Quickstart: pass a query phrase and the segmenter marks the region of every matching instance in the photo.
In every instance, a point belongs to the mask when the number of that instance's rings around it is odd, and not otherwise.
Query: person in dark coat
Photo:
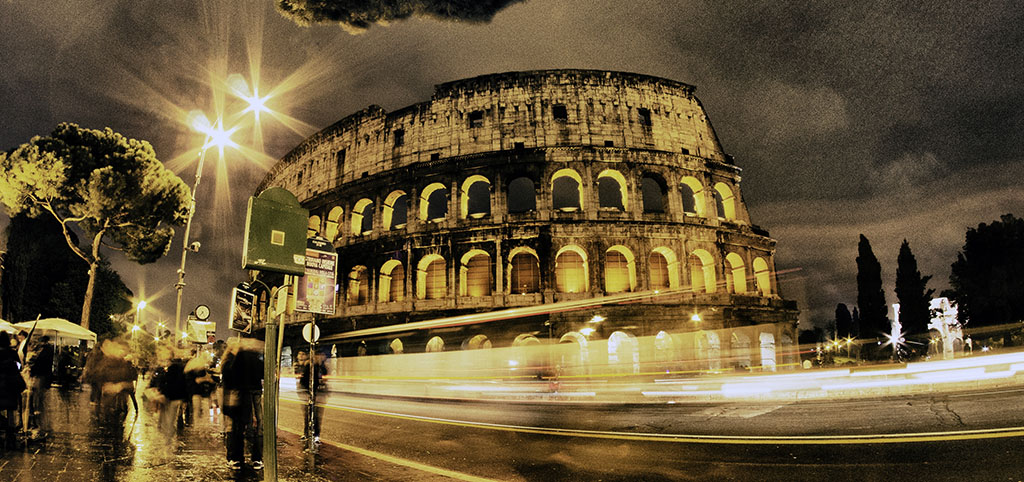
[[[157,348],[158,362],[160,366],[154,373],[150,381],[150,387],[155,388],[158,394],[157,398],[160,411],[159,423],[162,430],[169,434],[184,426],[183,405],[189,394],[185,372],[186,362],[179,350],[172,346],[164,345]]]
[[[0,425],[6,436],[8,442],[13,442],[16,431],[16,412],[21,398],[21,394],[27,387],[18,369],[17,355],[12,346],[10,336],[5,332],[0,332]]]
[[[134,397],[136,380],[139,373],[127,358],[128,348],[121,342],[114,340],[105,340],[98,351],[102,353],[91,366],[87,364],[87,375],[93,386],[98,388],[97,414],[102,423],[113,424],[119,427],[123,424],[128,411],[128,402]]]
[[[255,339],[230,338],[221,366],[223,394],[222,408],[230,427],[227,439],[227,460],[229,468],[236,470],[241,468],[243,463],[245,438],[249,439],[250,451],[253,469],[263,468],[262,455],[263,436],[262,431],[262,400],[264,365],[262,358],[263,341]]]
[[[313,438],[314,443],[319,443],[321,421],[324,411],[322,404],[326,387],[323,378],[327,370],[325,362],[325,356],[315,351],[312,358],[305,356],[305,352],[299,352],[299,362],[296,367],[298,377],[298,395],[304,403],[304,417],[305,425],[303,439]],[[313,404],[316,408],[313,412],[313,418],[310,420],[310,390],[312,384],[315,395]]]
[[[33,344],[31,349],[33,353],[29,362],[29,379],[32,385],[30,389],[31,395],[30,403],[32,419],[37,429],[44,430],[49,429],[48,425],[46,405],[46,396],[51,383],[54,359],[54,349],[48,336],[42,336]]]

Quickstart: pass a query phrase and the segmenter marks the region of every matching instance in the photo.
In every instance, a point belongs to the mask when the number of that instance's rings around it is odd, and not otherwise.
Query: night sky
[[[246,149],[207,154],[192,236],[204,246],[188,258],[184,311],[207,303],[224,337],[231,288],[244,279],[240,254],[246,202],[270,165],[307,136],[372,103],[393,110],[430,99],[434,84],[503,71],[570,68],[637,72],[694,84],[724,147],[743,170],[741,188],[752,219],[778,241],[776,260],[783,296],[800,302],[802,329],[832,319],[836,303],[856,304],[856,247],[859,234],[867,235],[882,266],[887,302],[894,303],[895,264],[900,242],[906,237],[924,274],[935,276],[928,287],[944,289],[966,229],[1008,213],[1024,216],[1022,145],[1024,117],[1024,6],[1017,2],[847,2],[705,1],[530,0],[508,6],[487,23],[412,17],[353,34],[333,23],[302,27],[276,13],[272,0],[240,2],[37,1],[0,0],[0,150],[12,148],[66,120],[91,128],[109,127],[127,136],[151,141],[161,159],[191,186],[202,136],[191,130],[187,114],[195,109],[247,122],[232,138]],[[139,267],[106,250],[130,289],[152,303],[145,316],[173,321],[176,273],[181,251],[180,230],[169,255],[156,263]],[[260,96],[278,89],[266,105],[289,118],[262,114],[262,129],[254,130],[240,100],[223,93],[229,74],[240,74],[250,84],[257,75]]]

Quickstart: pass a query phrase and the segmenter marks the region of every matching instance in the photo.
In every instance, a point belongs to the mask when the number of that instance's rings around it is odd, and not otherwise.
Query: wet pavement
[[[89,389],[67,392],[52,387],[47,393],[51,432],[44,439],[35,441],[19,437],[15,444],[6,446],[0,454],[0,480],[61,482],[72,481],[250,481],[263,480],[263,470],[256,470],[247,464],[242,470],[234,471],[227,467],[222,432],[223,415],[205,398],[197,407],[191,424],[177,430],[160,430],[157,416],[141,404],[137,419],[134,409],[130,408],[123,426],[99,423],[93,415],[94,407],[89,401]],[[284,481],[317,481],[353,479],[352,474],[339,473],[322,462],[328,458],[304,453],[297,435],[279,430],[278,451],[278,479]]]

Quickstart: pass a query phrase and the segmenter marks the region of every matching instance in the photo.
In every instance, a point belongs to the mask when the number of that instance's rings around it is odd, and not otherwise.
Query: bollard
[[[265,324],[264,377],[263,416],[263,443],[264,481],[277,482],[277,433],[278,377],[276,360],[279,356],[274,341],[277,337],[277,326],[272,323]]]

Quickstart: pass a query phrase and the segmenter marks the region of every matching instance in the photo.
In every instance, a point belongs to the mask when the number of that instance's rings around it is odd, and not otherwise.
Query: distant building
[[[638,74],[573,69],[495,74],[440,84],[431,100],[388,113],[374,105],[349,116],[303,141],[273,167],[256,192],[275,186],[289,189],[311,213],[309,230],[331,240],[339,252],[338,312],[323,323],[324,339],[338,341],[341,356],[506,346],[539,341],[625,340],[648,336],[659,340],[646,356],[691,360],[707,369],[795,362],[797,304],[780,298],[775,271],[775,240],[751,221],[740,191],[741,170],[724,151],[691,85]],[[359,337],[360,330],[456,315],[652,291],[669,295],[581,310],[554,312],[488,323],[377,337]],[[596,314],[605,321],[590,324]]]

